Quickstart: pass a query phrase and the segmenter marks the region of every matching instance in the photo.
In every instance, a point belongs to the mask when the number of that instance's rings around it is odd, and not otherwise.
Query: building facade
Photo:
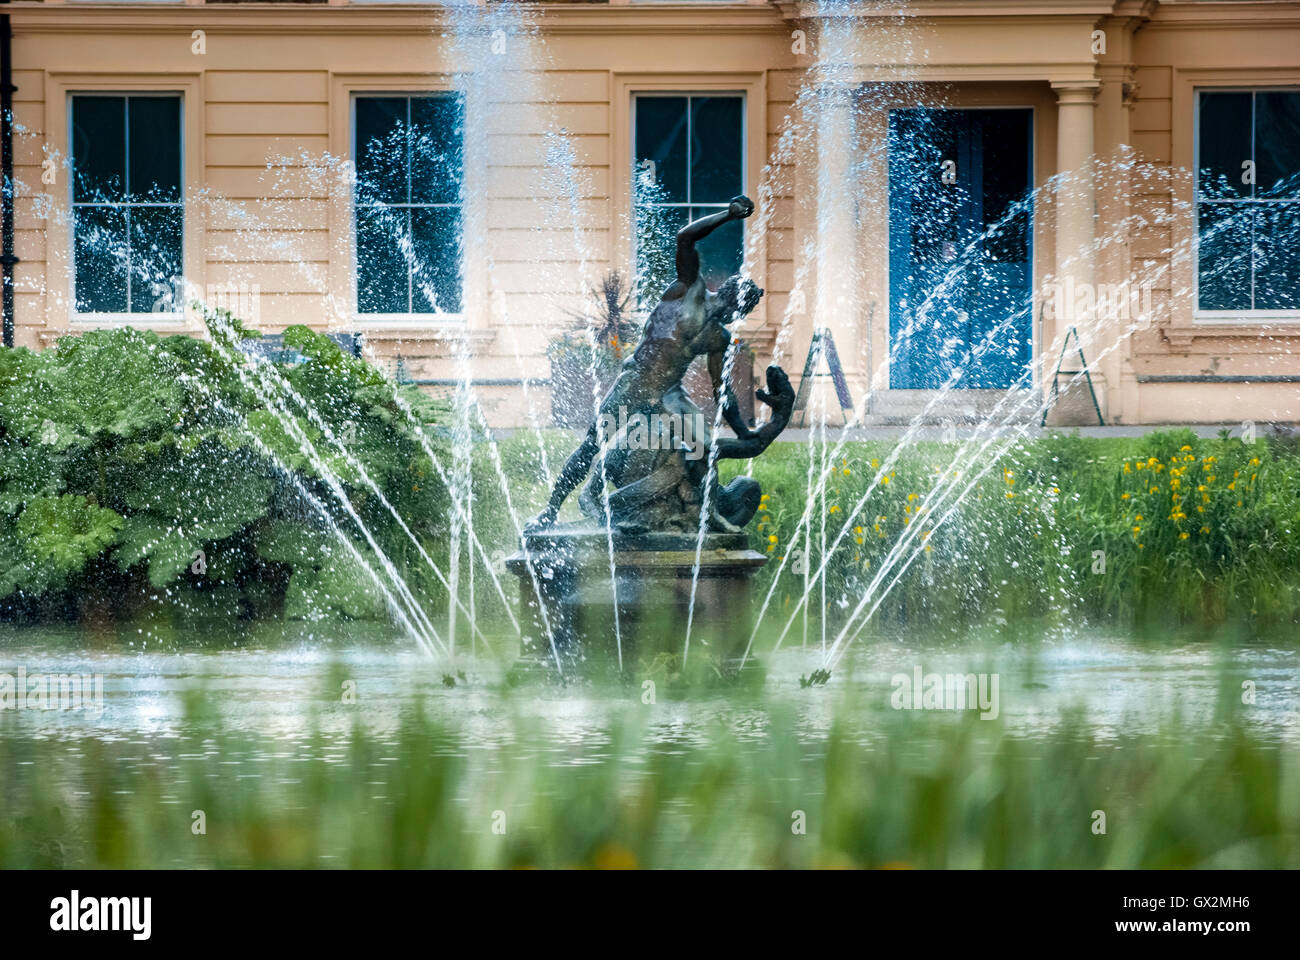
[[[915,415],[970,416],[1018,386],[1041,397],[1082,352],[1108,424],[1300,420],[1300,2],[1281,0],[918,0],[860,3],[736,0],[495,3],[16,0],[5,6],[13,27],[16,344],[39,348],[86,328],[126,323],[163,332],[202,332],[193,299],[219,304],[265,332],[296,323],[362,335],[374,359],[435,391],[470,380],[494,425],[549,422],[553,344],[590,312],[590,289],[610,273],[656,275],[654,238],[744,192],[759,202],[758,215],[710,237],[704,264],[712,279],[743,268],[767,293],[738,331],[759,366],[774,358],[797,376],[818,330],[830,331],[850,395],[878,422]]]

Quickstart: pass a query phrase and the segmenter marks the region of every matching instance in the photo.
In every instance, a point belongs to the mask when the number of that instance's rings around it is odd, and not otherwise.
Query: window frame
[[[1255,325],[1274,322],[1300,323],[1300,309],[1254,308],[1227,310],[1208,310],[1200,308],[1201,238],[1199,208],[1201,203],[1200,182],[1201,166],[1200,162],[1202,93],[1248,93],[1252,95],[1252,120],[1251,159],[1256,161],[1253,124],[1254,96],[1261,92],[1294,92],[1300,95],[1300,84],[1285,84],[1249,83],[1240,85],[1224,85],[1216,84],[1196,85],[1192,88],[1193,106],[1192,140],[1191,229],[1194,257],[1191,273],[1192,321],[1208,324]],[[1287,200],[1261,200],[1253,198],[1247,200],[1225,200],[1205,201],[1228,204],[1242,204],[1291,203],[1300,211],[1300,198]],[[1253,285],[1254,268],[1252,263],[1251,271]]]
[[[743,93],[745,98],[745,195],[758,196],[758,179],[767,161],[771,132],[769,119],[770,75],[765,71],[614,70],[610,77],[610,125],[611,219],[608,244],[608,263],[628,276],[635,275],[634,185],[633,96],[640,93]],[[768,291],[745,321],[746,339],[761,354],[770,350],[778,329],[768,319],[779,314],[788,295],[786,288],[793,265],[787,254],[769,265],[769,254],[775,252],[771,226],[747,242],[745,267],[751,280]],[[785,210],[786,197],[773,200],[780,212],[773,214],[781,225],[778,230],[792,230],[801,223],[798,206]]]
[[[459,200],[453,204],[404,203],[386,205],[406,209],[458,209],[460,213],[460,310],[455,312],[363,312],[359,309],[360,281],[358,230],[358,207],[354,188],[349,188],[347,237],[349,241],[350,275],[348,312],[357,325],[372,328],[414,328],[441,325],[467,326],[468,312],[467,299],[470,287],[466,260],[469,207],[466,197],[466,174],[468,167],[465,148],[467,139],[464,135],[466,121],[462,113],[461,169],[461,190]],[[388,89],[366,86],[348,90],[348,157],[354,171],[357,157],[357,103],[363,99],[401,98],[406,100],[408,119],[410,114],[410,101],[415,98],[462,98],[459,92],[450,88],[428,89]],[[408,306],[413,305],[413,281],[408,268]]]
[[[66,260],[68,268],[68,318],[71,325],[143,326],[145,321],[171,327],[185,324],[189,313],[188,304],[182,303],[179,310],[154,312],[82,311],[77,308],[76,212],[79,207],[179,207],[181,214],[180,280],[183,286],[188,283],[187,261],[191,246],[189,208],[186,91],[182,88],[165,87],[157,89],[127,86],[120,88],[68,88],[65,99],[65,124],[67,171],[66,198],[68,211]],[[175,203],[148,203],[94,204],[78,203],[75,199],[74,100],[87,97],[106,98],[124,97],[129,118],[129,100],[134,97],[170,97],[178,100],[179,200]],[[129,178],[130,132],[129,123],[124,131],[127,168],[126,174]],[[128,307],[131,300],[128,286]]]

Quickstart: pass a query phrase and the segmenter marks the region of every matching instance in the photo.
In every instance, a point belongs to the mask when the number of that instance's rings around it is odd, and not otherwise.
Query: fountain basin
[[[766,562],[766,556],[752,549],[745,533],[707,533],[704,538],[695,575],[697,538],[694,534],[668,532],[612,533],[613,575],[611,577],[611,539],[606,530],[586,524],[560,525],[522,537],[521,550],[506,560],[506,567],[520,579],[520,621],[527,626],[521,666],[537,665],[566,670],[580,664],[584,668],[615,667],[628,674],[660,657],[683,654],[690,620],[690,658],[705,658],[726,675],[738,671],[753,626],[753,576]]]

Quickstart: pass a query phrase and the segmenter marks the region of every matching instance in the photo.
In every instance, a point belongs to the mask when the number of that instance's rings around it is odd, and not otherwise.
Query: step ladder
[[[848,425],[848,413],[853,410],[853,404],[831,331],[823,326],[814,329],[792,413],[804,415],[800,426],[807,426],[807,406],[812,387],[815,380],[829,377],[833,382],[841,411],[842,425]],[[816,372],[825,357],[828,373]]]
[[[1074,377],[1082,373],[1085,378],[1099,426],[1105,425],[1088,364],[1084,355],[1080,338],[1075,327],[1071,325],[1068,329],[1062,344],[1061,352],[1051,382],[1049,399],[1044,408],[1039,427],[1045,426],[1047,417],[1059,398],[1059,377],[1065,375]],[[1062,369],[1071,338],[1073,336],[1079,363],[1079,369]]]

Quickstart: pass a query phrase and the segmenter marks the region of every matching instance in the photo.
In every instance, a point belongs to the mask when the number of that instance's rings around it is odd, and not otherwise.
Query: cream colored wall
[[[367,327],[354,311],[350,211],[344,183],[312,171],[325,155],[350,156],[350,100],[357,91],[448,89],[455,50],[431,28],[437,13],[413,6],[37,4],[9,4],[14,26],[16,157],[17,322],[19,343],[38,347],[69,330],[66,174],[53,185],[41,184],[41,160],[67,156],[66,96],[76,89],[176,89],[186,97],[187,275],[197,284],[245,283],[260,287],[261,326],[273,330],[298,321],[342,331]],[[807,5],[761,2],[724,4],[541,4],[537,11],[546,56],[532,82],[502,82],[478,108],[491,119],[480,165],[468,156],[471,191],[483,204],[465,213],[470,227],[465,316],[439,330],[423,320],[368,331],[368,341],[383,358],[402,354],[409,374],[429,381],[457,378],[462,351],[476,379],[509,380],[537,373],[548,335],[582,304],[581,290],[610,268],[630,269],[630,98],[637,90],[740,90],[747,98],[746,190],[772,212],[750,268],[768,294],[746,329],[764,361],[775,349],[787,367],[800,367],[814,321],[809,312],[791,316],[790,293],[802,266],[807,303],[816,304],[816,265],[801,262],[818,219],[812,181],[817,149],[764,175],[811,61],[792,50],[793,29],[816,30]],[[954,105],[1027,105],[1035,108],[1035,180],[1041,184],[1055,171],[1057,111],[1053,86],[1096,85],[1096,150],[1101,157],[1130,142],[1153,175],[1137,179],[1127,195],[1098,196],[1099,232],[1128,213],[1168,214],[1178,193],[1170,169],[1191,165],[1191,94],[1198,83],[1300,83],[1300,3],[1159,4],[1137,0],[986,4],[915,0],[918,18],[872,23],[854,80],[900,79],[943,82]],[[1193,323],[1183,277],[1170,265],[1156,295],[1168,318],[1101,365],[1109,409],[1119,421],[1295,419],[1294,385],[1216,386],[1140,382],[1144,377],[1207,371],[1298,373],[1296,337],[1245,325],[1226,330]],[[888,351],[884,234],[860,218],[855,249],[868,282],[833,324],[858,394],[869,367]],[[1193,227],[1184,222],[1136,230],[1098,267],[1099,279],[1123,276]],[[564,127],[578,156],[576,200],[546,174],[546,129]],[[496,423],[528,422],[517,386],[484,387]],[[1052,272],[1055,255],[1050,211],[1042,211],[1035,232],[1035,277]],[[1110,50],[1099,60],[1079,47],[1097,26],[1106,28]],[[908,49],[910,62],[880,65],[882,49]],[[206,54],[191,53],[193,29],[206,30]],[[538,416],[550,415],[546,391],[530,394]],[[883,219],[883,182],[867,219]],[[269,173],[268,159],[307,156]],[[193,318],[160,329],[198,329]],[[866,327],[869,300],[877,302],[874,326]]]

